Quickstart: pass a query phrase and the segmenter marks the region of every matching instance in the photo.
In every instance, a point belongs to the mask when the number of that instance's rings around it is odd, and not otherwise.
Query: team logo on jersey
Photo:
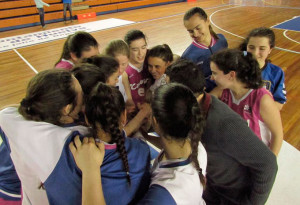
[[[144,96],[145,94],[145,89],[143,88],[139,88],[138,91],[138,95],[140,96]]]
[[[245,105],[244,107],[244,111],[250,114],[252,113],[252,110],[250,106],[249,105]]]
[[[197,65],[201,65],[205,62],[204,61],[201,61],[197,62]]]
[[[271,81],[263,80],[263,87],[268,90],[270,91],[271,89]]]
[[[136,90],[137,89],[142,85],[143,85],[147,83],[149,79],[148,78],[140,80],[140,82],[139,83],[135,83],[131,84],[130,85],[131,90]]]

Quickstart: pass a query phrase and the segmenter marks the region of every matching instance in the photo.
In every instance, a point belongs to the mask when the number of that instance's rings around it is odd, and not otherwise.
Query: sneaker
[[[46,25],[42,26],[43,29],[47,28],[46,27]]]

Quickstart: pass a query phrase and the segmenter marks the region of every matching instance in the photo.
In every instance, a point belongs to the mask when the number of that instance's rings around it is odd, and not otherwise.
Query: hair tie
[[[243,56],[246,57],[248,52],[247,51],[243,51]]]

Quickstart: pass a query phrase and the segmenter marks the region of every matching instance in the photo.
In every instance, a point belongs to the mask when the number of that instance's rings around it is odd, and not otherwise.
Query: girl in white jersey
[[[272,150],[275,155],[279,153],[283,139],[283,132],[279,110],[277,109],[271,94],[264,88],[262,88],[262,80],[259,65],[255,58],[253,58],[252,54],[245,51],[244,52],[232,49],[227,49],[214,54],[211,59],[212,78],[210,79],[215,80],[218,87],[211,92],[219,98],[247,121],[249,126],[256,135]]]
[[[160,136],[161,142],[163,149],[155,161],[152,169],[151,184],[146,196],[138,203],[143,204],[160,204],[164,205],[181,204],[205,204],[202,198],[203,187],[205,183],[204,174],[206,169],[207,157],[206,152],[200,141],[205,124],[205,117],[201,111],[196,99],[192,92],[186,87],[177,83],[172,83],[160,87],[156,91],[151,105],[153,110],[153,122],[155,130]],[[75,141],[76,147],[71,143],[70,148],[75,158],[76,162],[83,172],[84,177],[88,172],[93,173],[95,177],[99,178],[99,174],[93,171],[100,169],[96,165],[100,166],[103,155],[103,146],[98,144],[99,149],[96,149],[95,142],[92,140],[85,139],[82,144],[78,137]],[[101,193],[101,184],[95,184],[90,178],[83,178],[83,199],[89,200],[93,199],[94,204],[106,204],[101,194],[97,196],[88,192],[89,186],[93,186]],[[97,153],[95,158],[90,159],[89,155],[95,155],[91,153]],[[90,204],[85,200],[83,204]],[[85,159],[89,159],[88,163]]]
[[[28,86],[26,96],[21,102],[19,109],[14,107],[9,107],[0,111],[0,117],[1,135],[5,141],[6,145],[13,163],[11,165],[14,169],[10,170],[10,174],[17,173],[21,181],[22,197],[22,204],[48,204],[48,200],[46,192],[43,188],[44,183],[53,170],[60,155],[62,149],[67,138],[72,137],[73,131],[76,130],[83,134],[87,133],[87,128],[73,124],[78,117],[78,113],[81,109],[82,101],[82,91],[80,85],[74,76],[69,71],[51,69],[38,73],[30,82]],[[6,170],[7,166],[3,168],[1,160],[0,170]]]

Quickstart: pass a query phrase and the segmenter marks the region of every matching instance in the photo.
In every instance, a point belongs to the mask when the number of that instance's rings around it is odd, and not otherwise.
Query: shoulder
[[[159,185],[155,184],[150,187],[147,193],[143,199],[143,200],[138,203],[141,204],[150,204],[157,205],[155,204],[170,205],[176,205],[176,203],[174,199],[170,193],[169,194],[168,190],[163,187]]]
[[[227,41],[224,35],[222,34],[218,34],[217,33],[218,39],[219,37],[218,42],[226,43],[227,46]]]
[[[269,72],[273,77],[279,76],[283,76],[284,74],[283,70],[278,66],[271,63],[268,63],[266,68],[265,69],[264,68],[265,72]]]
[[[254,94],[256,100],[261,98],[265,95],[267,95],[271,98],[273,98],[272,94],[266,89],[262,87],[262,88],[255,89],[251,92]]]
[[[128,154],[133,153],[138,154],[136,153],[142,154],[138,156],[142,156],[150,154],[149,145],[148,147],[147,143],[139,139],[131,138],[126,138],[125,140],[125,144],[127,151],[128,149]]]
[[[225,36],[224,35],[219,33],[219,34],[216,35],[220,38],[218,39],[225,39]]]
[[[195,50],[201,50],[199,49],[195,45],[194,46],[192,42],[186,49],[181,56],[181,58],[187,58],[187,59],[191,57],[192,56],[193,56]]]

